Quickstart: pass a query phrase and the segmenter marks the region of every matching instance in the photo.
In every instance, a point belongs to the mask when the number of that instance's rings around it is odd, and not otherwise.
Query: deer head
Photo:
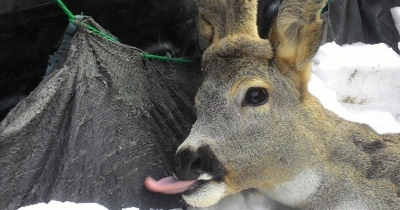
[[[320,18],[320,11],[326,5],[324,0],[287,0],[282,2],[268,40],[259,39],[256,23],[257,0],[199,0],[199,37],[200,45],[204,50],[202,67],[205,74],[205,79],[197,94],[195,101],[198,118],[189,136],[179,148],[176,154],[177,165],[174,174],[180,180],[200,180],[193,189],[183,193],[184,198],[190,205],[202,207],[213,205],[225,196],[250,188],[270,189],[275,185],[291,180],[314,163],[320,151],[311,140],[316,136],[308,128],[313,117],[313,107],[316,103],[307,90],[307,84],[310,73],[310,61],[318,49],[322,34],[323,22]]]
[[[199,42],[204,51],[202,65],[205,76],[205,80],[199,89],[195,101],[198,118],[186,140],[179,147],[176,154],[175,178],[166,178],[157,182],[149,177],[145,182],[148,189],[164,193],[181,193],[188,204],[199,207],[211,206],[227,195],[236,193],[249,188],[254,188],[280,202],[298,209],[400,209],[400,135],[391,134],[379,135],[368,126],[346,121],[322,107],[318,100],[308,92],[307,85],[310,72],[310,61],[317,50],[322,36],[323,22],[320,17],[320,13],[325,4],[324,0],[283,0],[271,30],[268,40],[260,39],[257,34],[256,23],[256,8],[257,0],[198,0],[199,14]]]
[[[318,49],[323,34],[323,22],[320,17],[321,10],[325,5],[325,0],[284,0],[280,6],[267,41],[258,37],[256,24],[257,0],[198,0],[199,13],[198,18],[200,47],[204,50],[202,66],[206,78],[198,91],[195,102],[198,118],[186,140],[179,147],[176,154],[176,165],[174,174],[177,179],[186,181],[166,181],[162,184],[147,180],[146,186],[154,191],[166,193],[176,193],[183,192],[183,197],[188,204],[199,207],[211,206],[227,195],[236,193],[249,188],[255,188],[283,202],[290,194],[285,187],[289,182],[297,182],[299,186],[289,187],[290,191],[303,187],[307,188],[286,204],[296,207],[296,203],[301,201],[318,188],[322,176],[316,175],[314,168],[329,158],[328,149],[322,141],[328,134],[327,130],[335,128],[336,124],[328,119],[333,114],[325,111],[316,98],[308,92],[307,85],[310,73],[310,61]]]

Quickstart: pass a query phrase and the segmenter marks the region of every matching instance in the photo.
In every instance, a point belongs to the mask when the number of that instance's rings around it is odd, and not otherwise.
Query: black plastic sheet
[[[400,41],[400,35],[395,26],[390,10],[391,8],[400,6],[400,0],[382,0],[378,1],[366,0],[331,0],[330,17],[330,25],[328,33],[328,41],[335,41],[339,44],[349,44],[357,42],[362,42],[371,44],[384,43],[390,46],[395,51],[399,54],[398,44]]]

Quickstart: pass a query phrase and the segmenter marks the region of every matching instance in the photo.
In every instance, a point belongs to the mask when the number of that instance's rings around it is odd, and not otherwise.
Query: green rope
[[[180,58],[171,58],[166,56],[162,56],[154,55],[146,53],[142,53],[142,57],[149,59],[153,59],[167,61],[172,61],[180,63],[190,63],[193,61],[189,60]]]
[[[326,8],[327,8],[330,1],[331,0],[326,0],[326,6],[325,6],[321,9],[321,13],[323,13]]]
[[[146,53],[141,54],[143,58],[159,60],[166,61],[170,61],[180,63],[191,63],[192,61],[187,59],[177,58],[173,58],[166,56],[162,56],[154,55]],[[115,43],[120,43],[118,40],[111,36],[110,36],[94,27],[84,23],[80,23],[86,26],[90,31],[103,37],[110,41],[114,42]],[[76,18],[72,13],[61,0],[55,0],[55,1],[68,17],[70,23],[75,24],[76,24]]]
[[[70,23],[71,22],[72,24],[76,24],[75,23],[76,18],[72,13],[61,0],[55,0],[55,1],[60,7],[68,17]]]
[[[103,32],[100,31],[94,27],[87,24],[83,24],[89,28],[89,30],[107,39],[110,41],[114,42],[115,43],[120,43],[119,41],[111,36],[108,35]]]

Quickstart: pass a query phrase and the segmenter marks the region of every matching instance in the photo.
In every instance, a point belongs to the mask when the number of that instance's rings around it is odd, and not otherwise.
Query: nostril
[[[209,175],[215,178],[220,178],[224,176],[227,172],[223,165],[218,160],[211,148],[205,145],[196,149],[190,148],[183,149],[179,150],[175,156],[174,174],[178,179],[183,180],[193,180],[198,179],[201,175],[206,174],[204,175]]]
[[[175,160],[174,173],[178,179],[185,180],[193,180],[197,179],[200,175],[201,168],[203,164],[202,158],[195,152],[191,149],[187,149],[179,151],[176,155]]]
[[[203,165],[203,161],[201,157],[197,157],[192,163],[190,167],[190,171],[191,171],[195,173],[200,173],[204,171],[202,171]]]

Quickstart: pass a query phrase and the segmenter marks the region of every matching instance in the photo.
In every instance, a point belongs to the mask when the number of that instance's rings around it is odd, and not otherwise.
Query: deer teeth
[[[212,176],[211,175],[207,173],[204,173],[200,175],[197,180],[211,180],[212,178]]]

